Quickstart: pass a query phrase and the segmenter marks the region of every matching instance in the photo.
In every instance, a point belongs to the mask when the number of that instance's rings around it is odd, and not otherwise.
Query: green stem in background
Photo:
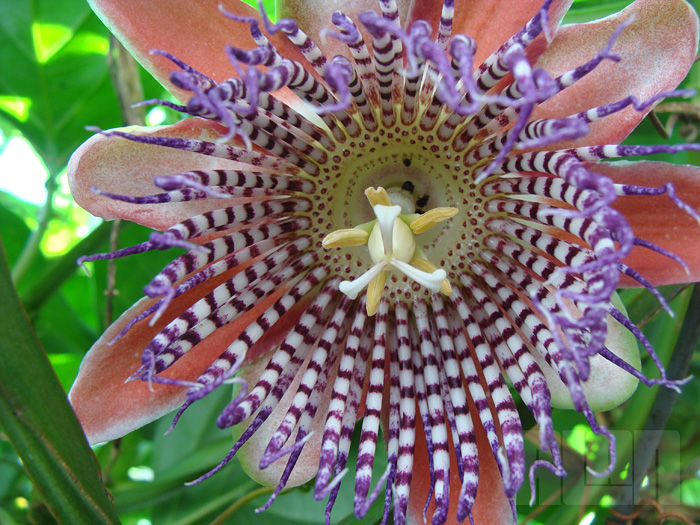
[[[658,390],[645,425],[636,445],[630,470],[632,483],[621,488],[617,503],[617,510],[623,514],[631,513],[638,498],[641,484],[648,471],[659,444],[661,436],[661,432],[666,426],[678,393],[671,389],[663,388]],[[700,338],[700,286],[695,285],[679,336],[667,368],[667,375],[669,379],[682,379],[687,377],[692,357]]]
[[[222,525],[230,517],[243,506],[260,496],[272,493],[274,489],[269,487],[261,487],[248,493],[236,501],[223,512],[214,520],[212,521],[210,525]]]
[[[58,171],[51,170],[45,185],[47,192],[46,200],[39,213],[37,228],[33,231],[27,240],[20,255],[17,260],[12,271],[12,281],[17,284],[21,282],[37,256],[40,252],[41,243],[43,239],[53,214],[53,205],[54,195],[58,187],[57,179],[58,175]]]
[[[113,318],[113,298],[115,294],[116,280],[116,264],[114,259],[110,259],[108,262],[106,287],[105,294],[105,326],[109,326],[112,322]],[[109,252],[115,252],[117,249],[120,228],[122,221],[121,219],[117,219],[111,224],[109,247]]]
[[[14,289],[5,252],[0,241],[0,356],[0,425],[22,461],[27,473],[42,496],[49,509],[59,523],[74,524],[108,524],[119,523],[117,512],[100,478],[99,467],[48,359],[33,330]]]
[[[20,290],[20,296],[23,304],[30,318],[35,318],[42,306],[78,268],[76,261],[80,256],[97,252],[102,245],[109,239],[111,224],[107,222],[103,223],[71,249],[68,253],[54,260],[46,266],[41,275],[28,288]],[[128,227],[128,223],[123,226]]]

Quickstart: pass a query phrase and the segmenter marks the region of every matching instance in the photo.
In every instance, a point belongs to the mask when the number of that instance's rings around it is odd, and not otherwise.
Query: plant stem
[[[263,495],[271,493],[275,489],[268,487],[261,487],[248,493],[236,501],[223,512],[214,520],[212,521],[210,525],[221,525],[240,508],[256,498]]]
[[[106,295],[105,304],[105,326],[109,326],[112,322],[113,318],[113,298],[116,293],[116,266],[115,262],[112,258],[109,262],[107,270],[107,279],[105,295]],[[116,219],[111,226],[109,251],[114,253],[117,249],[118,239],[121,223],[121,219]]]
[[[53,214],[53,201],[54,195],[58,187],[57,180],[58,172],[51,171],[45,184],[47,193],[45,202],[39,213],[39,222],[37,227],[31,234],[25,244],[21,253],[16,262],[12,271],[12,279],[16,286],[22,281],[34,261],[40,250],[41,243],[45,234]]]

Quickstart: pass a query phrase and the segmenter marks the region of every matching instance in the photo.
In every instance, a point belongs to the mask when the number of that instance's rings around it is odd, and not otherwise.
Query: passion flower
[[[226,383],[240,383],[238,393],[217,420],[220,428],[237,427],[237,438],[229,455],[205,479],[238,454],[253,477],[276,487],[268,506],[282,489],[316,477],[314,497],[328,499],[327,522],[346,470],[353,430],[360,425],[354,507],[360,518],[384,489],[385,521],[393,502],[394,523],[415,522],[428,513],[435,524],[466,520],[498,524],[514,518],[514,498],[526,475],[522,427],[509,383],[538,423],[541,448],[552,455],[533,464],[565,476],[552,424],[552,406],[572,406],[586,417],[594,433],[609,436],[611,467],[616,456],[613,436],[595,421],[593,411],[619,406],[641,382],[674,388],[649,344],[614,298],[619,284],[647,286],[695,279],[698,267],[698,168],[651,162],[601,161],[689,149],[697,146],[617,146],[659,99],[689,94],[674,90],[695,60],[699,27],[694,11],[682,0],[639,0],[614,17],[589,24],[558,27],[571,2],[557,0],[518,3],[433,1],[283,2],[278,24],[237,1],[221,7],[181,2],[93,1],[94,9],[122,41],[183,102],[148,101],[168,105],[192,117],[170,127],[100,131],[74,154],[69,171],[75,200],[97,216],[126,218],[161,230],[138,246],[83,258],[82,262],[175,247],[186,249],[145,286],[146,297],[124,314],[89,351],[69,397],[92,443],[116,438],[179,406],[173,425],[186,408]],[[640,373],[636,337],[659,365],[660,378],[648,379]],[[379,485],[370,487],[381,427],[389,459]]]

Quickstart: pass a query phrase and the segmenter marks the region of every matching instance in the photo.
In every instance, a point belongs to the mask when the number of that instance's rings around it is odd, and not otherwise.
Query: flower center
[[[406,188],[391,188],[391,196],[403,205],[393,203],[390,193],[382,187],[366,189],[365,194],[374,212],[376,219],[349,229],[336,230],[325,237],[321,243],[325,249],[348,247],[367,244],[370,258],[375,265],[353,280],[347,280],[340,283],[339,290],[353,300],[367,286],[367,312],[370,316],[376,313],[386,281],[386,269],[391,266],[422,286],[433,292],[440,291],[446,295],[451,295],[451,290],[445,270],[436,268],[417,245],[414,236],[424,232],[457,214],[459,209],[451,207],[435,208],[423,214],[404,213],[415,209],[415,202]]]

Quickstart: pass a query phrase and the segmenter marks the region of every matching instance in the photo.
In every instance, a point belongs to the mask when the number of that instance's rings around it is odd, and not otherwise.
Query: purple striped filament
[[[219,417],[218,427],[246,424],[228,456],[206,478],[223,467],[268,419],[293,384],[291,404],[267,439],[258,468],[284,463],[282,475],[266,508],[286,485],[312,433],[313,422],[323,422],[314,497],[327,500],[327,521],[346,472],[353,430],[360,429],[353,509],[360,518],[383,491],[385,522],[392,506],[395,524],[406,521],[414,465],[428,460],[434,525],[447,522],[450,511],[461,521],[470,518],[479,487],[479,464],[474,425],[483,427],[511,507],[526,475],[522,424],[510,389],[515,390],[538,424],[540,447],[552,456],[533,465],[565,475],[552,425],[552,377],[565,386],[571,406],[584,415],[595,434],[608,436],[612,470],[615,457],[614,437],[595,420],[585,389],[593,357],[602,357],[634,379],[611,389],[635,390],[636,381],[673,387],[647,340],[612,300],[622,274],[632,278],[661,297],[639,273],[621,262],[635,244],[667,255],[670,264],[683,264],[676,256],[635,236],[624,217],[611,206],[618,195],[667,195],[676,205],[697,219],[697,214],[677,197],[671,183],[655,189],[616,184],[593,170],[595,161],[692,148],[696,145],[669,147],[592,146],[548,151],[546,146],[586,136],[589,124],[632,105],[639,112],[668,95],[688,95],[685,91],[665,92],[643,102],[632,97],[563,118],[532,120],[533,110],[607,61],[616,61],[615,40],[628,24],[622,24],[599,53],[556,79],[528,62],[526,50],[545,30],[549,0],[527,25],[480,65],[473,64],[477,42],[465,35],[452,34],[453,2],[445,0],[436,38],[424,20],[403,29],[393,0],[379,0],[379,11],[364,13],[356,20],[334,12],[328,35],[347,46],[347,56],[328,57],[292,20],[262,21],[266,33],[283,32],[304,56],[303,63],[283,56],[264,35],[257,20],[228,15],[238,31],[246,23],[258,47],[224,50],[241,75],[218,84],[167,54],[183,70],[172,74],[172,84],[193,94],[180,111],[222,124],[228,131],[216,142],[108,131],[129,140],[238,162],[248,168],[189,171],[155,177],[160,194],[135,197],[93,190],[109,198],[140,205],[235,197],[246,201],[188,218],[132,248],[83,258],[81,262],[174,247],[186,249],[147,284],[145,294],[159,301],[129,322],[119,338],[138,322],[157,319],[173,299],[241,265],[246,267],[192,303],[143,346],[142,365],[131,378],[186,387],[188,396],[173,424],[187,407],[224,384],[243,381],[234,377],[250,360],[249,351],[268,331],[290,326],[264,360],[259,377],[247,383]],[[193,383],[160,375],[204,339],[262,303],[274,300]],[[605,342],[611,325],[640,340],[659,367],[660,379],[647,379]],[[390,460],[386,468],[373,462],[382,431]],[[296,94],[302,105],[293,108],[276,95],[282,88]],[[416,449],[419,418],[428,450]],[[336,229],[343,231],[341,243],[322,243]],[[386,193],[376,202],[364,195],[374,187]],[[452,456],[460,483],[450,487]],[[372,488],[372,472],[381,471],[381,482]]]

